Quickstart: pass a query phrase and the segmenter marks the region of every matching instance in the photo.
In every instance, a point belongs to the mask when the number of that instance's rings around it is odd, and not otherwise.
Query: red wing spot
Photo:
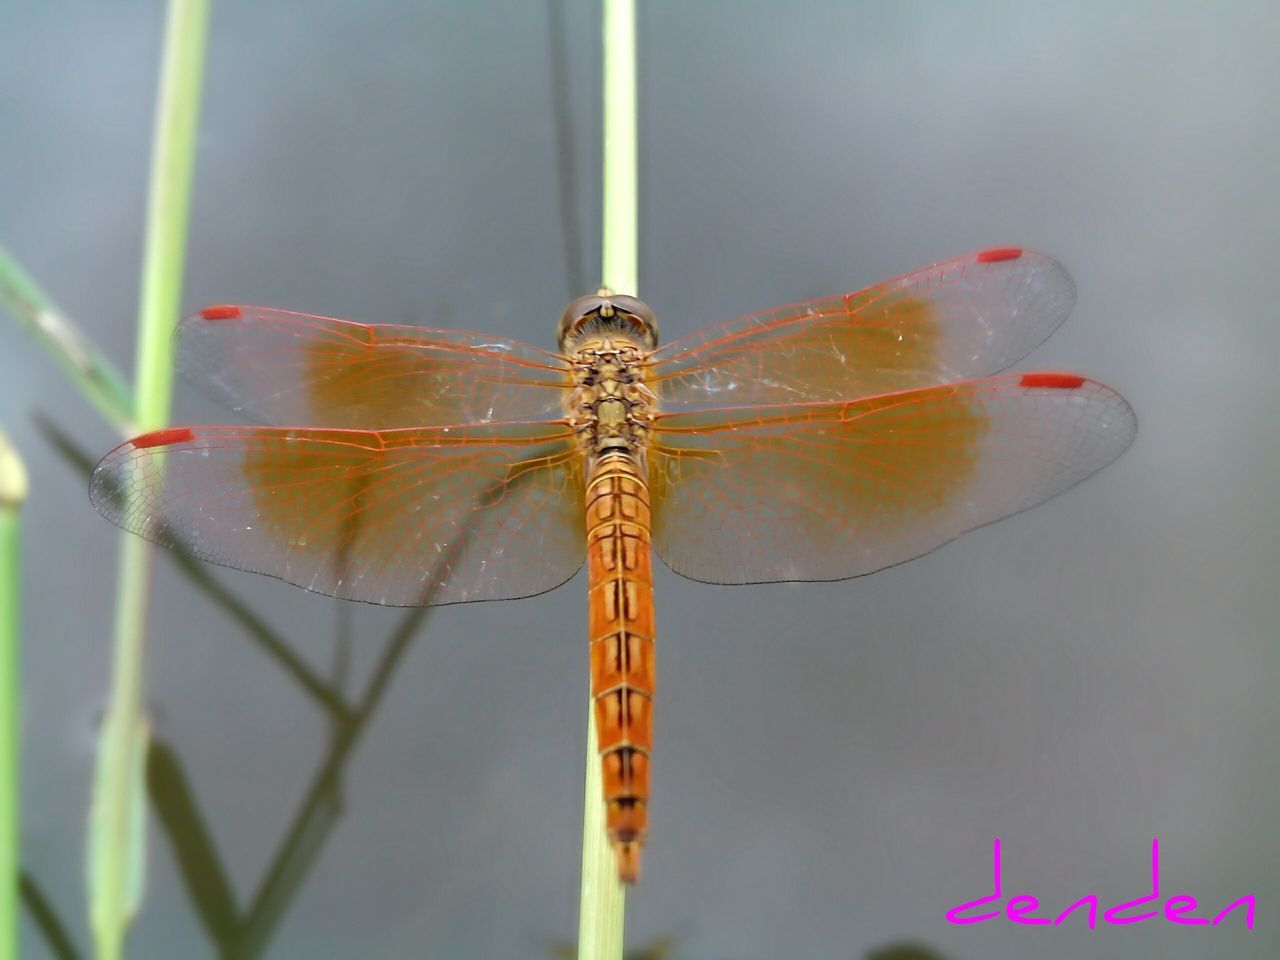
[[[169,445],[174,443],[185,442],[194,439],[193,431],[188,428],[168,428],[151,432],[137,437],[129,442],[134,448],[139,449]]]
[[[209,306],[200,311],[200,315],[206,320],[237,319],[241,317],[242,313],[240,307],[232,305]]]
[[[1010,247],[1003,248],[995,248],[979,252],[976,258],[978,263],[992,263],[1017,259],[1021,257],[1023,252],[1022,248]]]
[[[1019,382],[1019,386],[1031,388],[1074,389],[1081,387],[1086,381],[1084,377],[1072,374],[1054,373],[1030,373],[1022,376]]]

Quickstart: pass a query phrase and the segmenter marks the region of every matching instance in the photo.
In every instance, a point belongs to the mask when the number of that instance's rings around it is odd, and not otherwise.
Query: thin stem
[[[634,0],[603,0],[603,64],[604,108],[602,285],[618,293],[637,294],[637,168],[635,18]],[[606,816],[593,703],[589,703],[578,948],[579,960],[620,960],[623,955],[625,896],[605,827]]]
[[[5,885],[0,900],[0,956],[18,957],[20,901],[18,880],[20,871],[20,680],[21,510],[27,491],[27,478],[20,458],[0,432],[0,875]]]
[[[637,132],[634,0],[604,0],[604,71],[603,240],[602,273],[603,285],[617,293],[638,294]]]
[[[619,881],[616,858],[606,831],[601,764],[598,754],[598,736],[593,706],[589,711],[584,807],[582,864],[578,948],[578,960],[621,960],[624,946],[625,889]]]
[[[179,310],[209,0],[171,0],[168,9],[153,148],[141,295],[134,411],[138,430],[161,428],[168,419],[172,375],[171,332]],[[151,553],[145,540],[125,534],[121,544],[111,699],[103,726],[91,822],[90,879],[91,924],[100,960],[121,958],[128,925],[139,904],[144,846],[142,836],[145,783],[146,720],[143,711],[145,632]]]
[[[7,250],[0,248],[0,306],[12,314],[22,326],[35,336],[98,411],[123,434],[131,432],[133,417],[133,400],[123,378],[115,368],[54,304]]]
[[[135,393],[139,429],[150,430],[164,426],[169,416],[172,376],[172,333],[180,312],[187,229],[209,8],[208,0],[170,0],[149,188],[147,230],[142,275]]]

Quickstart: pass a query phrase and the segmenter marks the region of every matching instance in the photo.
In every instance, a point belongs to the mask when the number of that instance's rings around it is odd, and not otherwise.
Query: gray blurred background
[[[628,900],[628,942],[675,935],[678,958],[845,958],[903,937],[929,943],[953,960],[1140,956],[1261,958],[1277,956],[1280,777],[1280,544],[1275,497],[1280,370],[1276,296],[1280,186],[1280,16],[1274,3],[682,3],[640,2],[641,290],[671,337],[748,310],[856,288],[976,247],[1024,244],[1062,259],[1080,286],[1076,313],[1022,368],[1078,370],[1121,389],[1139,412],[1139,440],[1113,467],[1049,504],[870,578],[835,584],[713,588],[658,571],[660,675],[651,835],[644,881]],[[563,304],[598,281],[599,15],[594,2],[222,2],[214,3],[184,305],[246,301],[358,319],[476,328],[549,346]],[[440,609],[408,652],[344,773],[342,815],[271,943],[282,958],[537,957],[575,935],[585,714],[585,601],[582,577],[542,598]],[[163,12],[161,2],[8,4],[0,24],[0,237],[119,366],[130,371],[150,132]],[[28,514],[24,862],[85,946],[82,846],[95,730],[107,692],[118,536],[31,421],[42,412],[97,456],[118,438],[7,318],[0,327],[0,416],[35,478]],[[242,905],[249,901],[330,740],[318,707],[166,559],[156,572],[149,696],[156,732],[180,759]],[[993,837],[1004,840],[1006,892],[1031,891],[1058,909],[1091,891],[1110,903],[1147,893],[1151,838],[1162,840],[1164,892],[1191,892],[1213,913],[1244,892],[1258,897],[1257,929],[1143,926],[950,926],[945,910],[990,891]],[[131,943],[134,958],[212,957],[165,838],[152,819],[147,897]],[[338,603],[273,581],[216,570],[322,673],[334,662]],[[400,613],[353,607],[352,691],[363,685]],[[229,419],[179,383],[176,421]],[[28,956],[48,956],[28,925]]]

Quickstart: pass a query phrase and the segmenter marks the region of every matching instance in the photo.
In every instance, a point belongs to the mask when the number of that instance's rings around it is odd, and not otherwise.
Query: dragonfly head
[[[591,335],[620,335],[635,341],[646,350],[654,350],[658,342],[658,325],[651,309],[638,298],[613,293],[604,287],[594,294],[581,297],[571,302],[562,315],[558,327],[558,340],[561,351],[568,353]]]

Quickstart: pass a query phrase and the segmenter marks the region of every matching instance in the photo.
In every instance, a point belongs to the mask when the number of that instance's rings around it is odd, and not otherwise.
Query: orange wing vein
[[[126,529],[214,563],[273,576],[323,594],[388,605],[413,606],[530,596],[554,588],[572,576],[585,557],[582,462],[568,427],[558,423],[503,423],[478,426],[374,431],[219,426],[169,429],[138,437],[116,448],[98,464],[91,481],[91,499],[104,515]]]
[[[1009,248],[982,251],[939,264],[852,294],[816,300],[748,315],[706,328],[657,350],[650,376],[667,410],[710,405],[764,404],[839,401],[989,376],[1017,361],[1046,339],[1068,315],[1075,301],[1075,286],[1063,266],[1035,252]]]
[[[221,306],[208,308],[183,320],[178,329],[178,366],[190,382],[224,405],[258,422],[279,425],[306,423],[349,429],[380,429],[557,418],[561,413],[567,375],[565,362],[556,355],[513,340],[476,333],[390,325],[369,325],[260,307]]]
[[[1018,512],[1062,492],[1116,458],[1134,438],[1137,420],[1125,400],[1109,388],[1075,375],[1031,373],[946,385],[846,402],[700,410],[658,416],[649,457],[653,505],[653,542],[657,553],[677,574],[714,583],[836,580],[865,574],[924,554],[968,530]]]

